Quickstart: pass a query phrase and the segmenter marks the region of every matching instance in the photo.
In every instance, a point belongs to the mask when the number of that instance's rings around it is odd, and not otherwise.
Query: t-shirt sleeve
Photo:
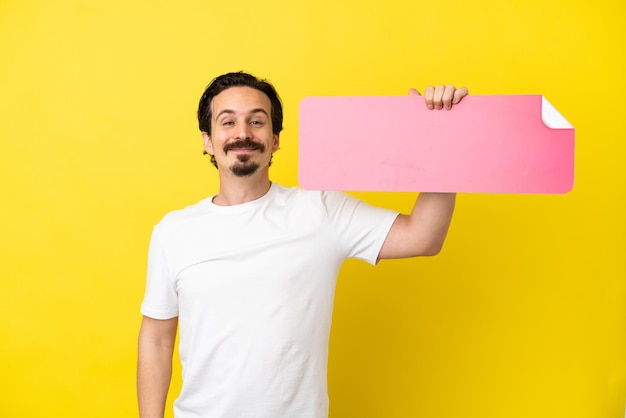
[[[156,319],[169,319],[178,316],[178,298],[173,278],[171,276],[171,268],[168,261],[166,252],[160,240],[158,229],[155,227],[151,237],[149,249],[146,288],[143,301],[140,310],[143,315]]]
[[[373,206],[343,192],[326,191],[322,193],[322,198],[336,241],[341,249],[345,251],[347,258],[356,258],[361,259],[371,264],[376,264],[382,246],[399,212]]]

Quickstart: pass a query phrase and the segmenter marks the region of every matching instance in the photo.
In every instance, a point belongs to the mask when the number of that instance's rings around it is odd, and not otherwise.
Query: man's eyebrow
[[[225,109],[221,111],[214,117],[217,119],[222,115],[225,114],[232,114],[236,113],[233,111],[235,110]]]
[[[255,108],[250,111],[249,114],[259,113],[263,113],[266,117],[270,117],[269,116],[266,110],[262,108]],[[221,115],[226,114],[233,114],[237,113],[233,110],[229,109],[225,109],[221,111],[216,115],[216,119],[218,119]]]
[[[256,108],[250,111],[251,114],[256,113],[262,113],[267,117],[269,117],[265,109],[261,108]]]

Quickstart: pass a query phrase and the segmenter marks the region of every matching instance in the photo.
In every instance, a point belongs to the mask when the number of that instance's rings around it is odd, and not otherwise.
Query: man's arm
[[[141,325],[138,344],[137,389],[139,412],[140,418],[163,418],[166,400],[172,373],[172,359],[178,322],[178,317],[166,320],[158,320],[144,316]]]
[[[410,215],[400,214],[396,219],[384,242],[379,255],[379,259],[401,258],[434,255],[438,254],[442,247],[449,227],[454,209],[456,195],[451,193],[422,193],[418,198]]]
[[[456,195],[452,193],[421,193],[418,198],[410,215],[399,215],[392,227],[380,251],[379,259],[399,258],[434,255],[440,252],[445,240],[455,206]],[[426,106],[432,110],[449,109],[455,104],[459,103],[468,93],[467,89],[463,87],[458,89],[450,85],[446,86],[440,85],[436,87],[428,87],[424,95]],[[420,95],[414,88],[409,91],[409,95]]]

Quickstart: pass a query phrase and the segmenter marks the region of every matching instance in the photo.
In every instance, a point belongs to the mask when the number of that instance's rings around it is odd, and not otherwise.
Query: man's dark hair
[[[274,87],[267,80],[261,80],[250,74],[241,71],[229,73],[216,77],[206,88],[199,102],[198,113],[199,128],[201,132],[206,132],[211,136],[211,121],[212,117],[211,104],[214,97],[223,91],[232,87],[248,87],[256,89],[266,94],[270,100],[271,106],[271,116],[273,133],[277,134],[281,132],[283,128],[283,114],[281,101]]]

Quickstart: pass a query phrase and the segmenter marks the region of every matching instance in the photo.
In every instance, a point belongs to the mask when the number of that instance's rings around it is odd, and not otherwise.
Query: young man
[[[180,324],[180,357],[183,368],[183,388],[174,405],[175,417],[234,418],[242,417],[287,418],[322,418],[328,416],[327,375],[328,344],[336,276],[343,261],[353,256],[375,264],[379,259],[435,255],[441,250],[449,226],[455,203],[455,194],[421,193],[409,215],[370,206],[342,192],[307,191],[272,184],[268,171],[273,153],[278,149],[282,127],[282,103],[271,84],[244,73],[231,73],[215,78],[201,97],[198,115],[205,151],[218,169],[220,185],[219,193],[187,208],[170,213],[154,228],[150,245],[147,286],[141,310],[144,316],[139,337],[138,394],[140,417],[163,417],[169,383],[176,330]],[[430,109],[448,109],[468,94],[466,89],[442,86],[426,88],[425,101]]]

